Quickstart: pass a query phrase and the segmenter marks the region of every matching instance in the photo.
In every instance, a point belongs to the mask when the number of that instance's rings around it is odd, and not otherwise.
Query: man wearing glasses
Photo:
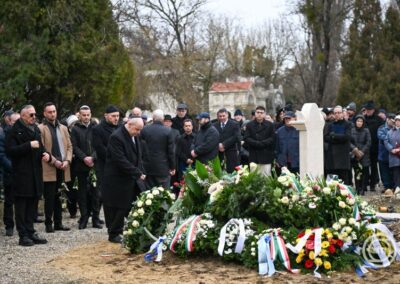
[[[336,106],[333,110],[333,112],[335,119],[334,121],[325,125],[324,132],[324,140],[326,148],[325,151],[325,162],[326,174],[337,175],[345,184],[350,185],[350,181],[349,172],[351,168],[350,155],[351,129],[352,127],[350,123],[344,119],[343,108],[340,106]]]
[[[257,106],[255,113],[255,119],[250,122],[246,125],[246,129],[244,135],[245,146],[249,152],[249,161],[257,164],[259,172],[264,175],[267,176],[271,174],[271,165],[274,159],[275,139],[275,132],[273,123],[267,120],[266,119],[266,115],[264,106]]]
[[[42,238],[35,233],[34,226],[34,219],[37,201],[42,194],[43,190],[42,167],[42,160],[48,163],[51,159],[49,153],[45,152],[44,148],[41,142],[41,134],[39,129],[36,125],[36,115],[35,108],[31,105],[25,105],[21,111],[21,118],[17,120],[7,136],[6,145],[6,153],[11,158],[12,166],[12,184],[14,192],[14,197],[16,225],[19,235],[19,245],[24,246],[31,246],[35,244],[44,244],[48,241]]]

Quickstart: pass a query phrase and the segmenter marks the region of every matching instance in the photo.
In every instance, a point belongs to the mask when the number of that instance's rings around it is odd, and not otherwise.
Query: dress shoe
[[[54,226],[54,230],[59,231],[69,231],[70,229],[70,228],[65,226],[61,224],[61,225]]]
[[[13,228],[10,228],[6,229],[5,237],[6,236],[13,236]]]
[[[85,229],[87,226],[88,220],[87,216],[86,218],[81,218],[79,222],[79,229]]]
[[[30,236],[30,238],[33,242],[35,244],[46,244],[47,242],[47,240],[38,236],[35,232],[34,234]]]
[[[121,244],[122,242],[122,237],[119,235],[118,235],[114,237],[109,237],[109,238],[108,240],[113,243],[117,243]]]
[[[19,240],[19,245],[22,246],[33,246],[35,244],[32,239],[31,239],[26,236],[22,237]]]
[[[37,217],[34,221],[34,223],[43,223],[44,221],[44,219],[42,218]]]
[[[54,229],[52,225],[46,225],[45,228],[46,233],[54,233]]]
[[[102,229],[103,228],[102,224],[98,221],[94,221],[93,224],[93,228]]]

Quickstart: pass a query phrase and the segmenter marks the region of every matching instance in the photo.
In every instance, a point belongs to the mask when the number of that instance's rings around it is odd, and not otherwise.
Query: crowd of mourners
[[[186,103],[178,104],[175,118],[159,109],[152,112],[152,117],[148,117],[136,106],[123,117],[117,106],[109,105],[100,120],[92,118],[90,106],[82,105],[77,113],[59,120],[56,105],[50,102],[43,105],[43,114],[37,114],[34,105],[25,105],[19,112],[7,111],[3,114],[3,122],[0,131],[0,165],[2,170],[4,193],[4,221],[6,236],[13,236],[15,226],[19,236],[19,246],[29,246],[48,243],[46,239],[38,235],[34,228],[34,222],[45,222],[45,233],[70,230],[63,222],[62,201],[65,197],[69,218],[76,218],[79,212],[78,229],[83,230],[90,224],[93,228],[101,229],[106,224],[109,242],[121,243],[124,221],[130,210],[132,203],[141,192],[160,185],[178,194],[178,185],[187,169],[193,167],[196,160],[206,164],[218,156],[224,169],[231,174],[238,166],[255,163],[260,174],[270,175],[273,170],[279,174],[282,167],[286,167],[293,173],[299,173],[299,133],[291,122],[297,119],[291,104],[277,110],[274,115],[268,114],[263,106],[256,107],[246,119],[239,108],[232,115],[225,107],[218,110],[216,119],[212,120],[209,113],[203,112],[190,117]],[[400,186],[400,114],[388,113],[383,109],[376,109],[373,101],[368,101],[358,111],[354,102],[345,107],[339,106],[321,109],[321,115],[326,121],[324,128],[324,146],[325,176],[336,176],[347,184],[354,186],[359,194],[382,190],[381,183],[384,189],[393,189]],[[44,221],[39,215],[39,199],[44,199]],[[105,223],[99,216],[103,207]]]

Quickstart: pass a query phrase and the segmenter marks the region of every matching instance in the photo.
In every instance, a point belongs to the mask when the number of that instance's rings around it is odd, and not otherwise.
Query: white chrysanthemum
[[[343,226],[346,225],[346,221],[347,222],[345,218],[340,218],[339,220],[339,224]]]
[[[324,194],[329,195],[331,192],[331,188],[329,187],[324,187],[322,191],[323,191]]]
[[[146,205],[149,206],[152,204],[152,200],[151,199],[147,199],[145,202]]]
[[[153,199],[154,198],[153,194],[149,193],[150,194],[147,194],[146,198],[149,199]]]
[[[346,207],[346,203],[342,201],[339,201],[339,204],[338,204],[340,208],[345,208]]]
[[[138,221],[134,220],[132,222],[132,227],[136,228],[140,226],[138,225],[140,225]]]
[[[251,252],[252,257],[253,256],[256,256],[256,253],[255,252]]]
[[[138,216],[138,212],[136,211],[134,211],[132,215],[133,217],[137,217]]]
[[[164,190],[164,189],[165,188],[161,187],[156,188],[161,192],[165,191]]]
[[[354,218],[350,218],[349,217],[348,222],[350,225],[354,225],[356,222],[356,220]]]
[[[131,229],[130,228],[127,232],[127,235],[132,235],[133,234],[133,230]]]
[[[284,204],[288,204],[289,202],[289,198],[286,196],[285,196],[281,198],[281,202]]]
[[[335,231],[336,231],[340,230],[341,226],[339,223],[334,223],[332,226]]]
[[[160,191],[158,189],[154,189],[153,191],[152,189],[152,194],[155,196],[159,195]]]
[[[355,201],[355,199],[353,198],[347,198],[346,200],[347,204],[352,205],[350,206],[354,205]]]
[[[308,194],[312,193],[313,191],[311,187],[308,186],[304,188],[304,192]]]
[[[349,193],[347,189],[343,189],[341,190],[340,191],[341,195],[343,196],[347,196]]]
[[[137,207],[139,207],[139,208],[143,206],[143,202],[142,201],[138,201],[137,203]]]
[[[299,200],[299,195],[295,194],[292,196],[292,201],[295,202]]]
[[[143,216],[145,212],[143,208],[139,208],[141,209],[138,209],[138,214],[142,216],[142,214]]]

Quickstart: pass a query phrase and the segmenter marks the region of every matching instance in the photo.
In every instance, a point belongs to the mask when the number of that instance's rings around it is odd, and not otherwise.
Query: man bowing
[[[129,213],[132,203],[139,194],[140,190],[137,182],[145,180],[144,170],[142,164],[142,158],[140,142],[138,137],[143,127],[143,119],[134,117],[128,120],[124,126],[115,130],[111,136],[107,147],[106,160],[104,172],[103,191],[103,202],[106,225],[108,229],[109,241],[115,243],[121,243],[122,239],[121,235],[123,231],[124,219]]]

